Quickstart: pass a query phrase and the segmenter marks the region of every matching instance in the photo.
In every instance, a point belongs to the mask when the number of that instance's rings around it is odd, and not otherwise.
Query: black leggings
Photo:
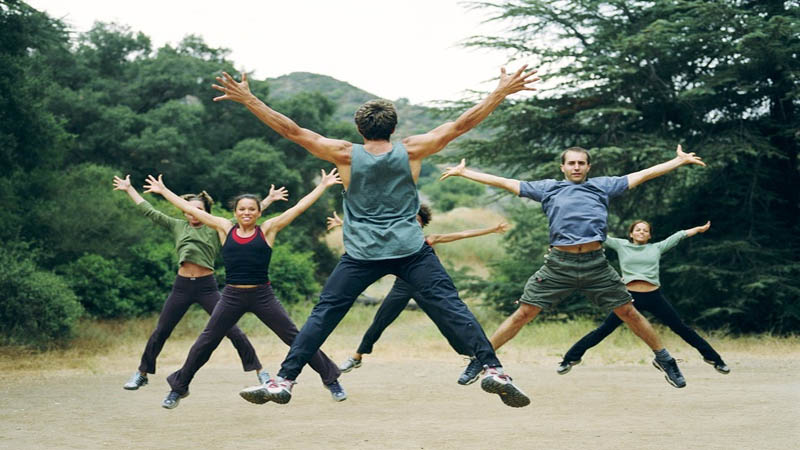
[[[388,326],[395,320],[406,307],[411,299],[413,298],[424,312],[428,313],[426,303],[419,300],[422,295],[408,283],[398,277],[387,295],[382,302],[375,315],[372,323],[365,333],[357,350],[358,354],[368,354],[372,352],[374,345]],[[441,333],[445,336],[452,348],[458,353],[467,356],[472,356],[471,350],[461,337],[460,333],[451,334],[437,324]]]
[[[210,315],[220,298],[220,293],[214,275],[190,278],[177,275],[171,291],[163,306],[156,328],[151,335],[142,354],[139,371],[152,374],[156,373],[156,360],[171,333],[193,303],[199,304]],[[234,326],[227,331],[226,336],[231,340],[239,355],[245,371],[261,369],[261,364],[252,345],[245,334],[238,327]]]
[[[189,385],[195,374],[208,360],[228,330],[247,312],[252,312],[286,344],[291,345],[298,334],[298,330],[286,311],[275,297],[270,284],[264,284],[254,288],[239,288],[228,286],[224,288],[221,300],[217,303],[205,328],[191,348],[182,368],[170,375],[167,380],[173,390],[181,394],[188,392]],[[310,359],[309,365],[320,374],[324,384],[329,384],[337,380],[340,372],[337,367],[321,350],[317,350]]]
[[[649,292],[631,292],[636,309],[640,311],[649,311],[652,315],[663,323],[690,345],[698,350],[705,359],[717,362],[722,362],[721,356],[712,348],[710,344],[693,330],[683,323],[674,308],[662,294],[660,289]],[[612,311],[600,326],[586,335],[573,345],[564,356],[564,361],[575,361],[580,360],[586,351],[599,343],[624,322]]]

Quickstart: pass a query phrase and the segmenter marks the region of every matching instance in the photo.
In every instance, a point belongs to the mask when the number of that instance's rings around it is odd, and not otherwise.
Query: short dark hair
[[[432,211],[429,206],[421,203],[418,213],[417,213],[420,218],[420,223],[423,228],[431,221],[432,217]]]
[[[585,154],[587,158],[587,164],[591,164],[591,156],[588,150],[585,149],[581,147],[572,147],[568,148],[561,153],[561,164],[565,164],[565,156],[567,152],[577,152]]]
[[[208,213],[211,213],[211,208],[214,202],[211,196],[204,190],[200,193],[196,194],[187,194],[181,195],[181,198],[189,202],[194,201],[202,201],[204,210]]]
[[[628,234],[628,241],[632,241],[630,234],[632,234],[633,230],[637,224],[643,223],[647,225],[648,226],[648,230],[652,237],[653,230],[652,225],[647,221],[640,219],[636,220],[630,224]]]
[[[259,211],[261,211],[261,201],[260,197],[254,194],[246,193],[245,194],[241,194],[235,197],[231,202],[231,208],[235,211],[237,207],[239,202],[244,199],[251,199],[255,201],[257,205]]]
[[[359,132],[365,139],[372,140],[388,140],[394,131],[397,124],[397,115],[395,107],[390,101],[382,99],[376,99],[367,102],[358,108],[354,116],[354,120],[357,126]]]

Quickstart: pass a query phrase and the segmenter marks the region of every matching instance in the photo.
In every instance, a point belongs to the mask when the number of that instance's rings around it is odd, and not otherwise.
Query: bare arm
[[[446,169],[440,178],[440,181],[452,176],[460,176],[484,184],[504,189],[517,195],[520,195],[520,181],[518,180],[505,178],[475,171],[465,167],[465,159],[462,159],[459,165],[452,167]]]
[[[709,220],[707,223],[702,226],[699,226],[684,230],[686,231],[687,237],[691,237],[699,233],[703,233],[709,229],[711,224]]]
[[[288,197],[288,192],[286,188],[282,186],[276,190],[273,183],[270,188],[269,193],[261,202],[261,210],[263,211],[267,209],[272,203],[279,200],[283,201],[287,201]]]
[[[337,227],[342,226],[343,226],[343,222],[341,218],[340,219],[338,215],[335,210],[332,217],[328,217],[326,220],[327,226],[327,231],[330,231]]]
[[[683,165],[690,164],[700,165],[705,167],[707,165],[694,153],[686,153],[682,151],[681,145],[677,145],[676,157],[671,160],[631,174],[627,175],[628,183],[628,188],[631,189],[647,181],[663,175]]]
[[[338,174],[337,169],[333,168],[329,174],[321,170],[322,179],[318,185],[308,194],[304,197],[294,206],[278,216],[264,222],[261,226],[262,231],[268,243],[271,247],[278,232],[289,224],[318,200],[327,188],[333,185],[342,183],[341,179]]]
[[[162,179],[162,175],[156,178],[148,174],[144,188],[146,193],[152,193],[161,194],[165,199],[185,213],[190,214],[195,217],[204,224],[216,230],[223,236],[234,226],[230,220],[212,215],[201,209],[194,206],[189,202],[174,193],[166,187]]]
[[[481,236],[492,233],[505,233],[510,228],[508,223],[502,222],[495,226],[490,228],[467,230],[458,232],[443,234],[434,234],[426,236],[426,239],[430,246],[440,243],[446,243],[468,238]]]
[[[114,186],[114,190],[118,190],[125,191],[134,202],[137,206],[138,205],[146,200],[136,191],[136,190],[131,184],[130,179],[130,175],[126,175],[124,179],[114,176],[113,182]]]
[[[246,73],[242,73],[242,81],[238,82],[231,76],[224,71],[221,77],[216,77],[218,84],[213,84],[212,88],[224,93],[212,100],[217,101],[230,100],[244,105],[261,121],[282,136],[303,147],[316,157],[337,164],[349,164],[351,143],[341,140],[327,138],[315,132],[301,127],[288,117],[272,109],[250,92]]]
[[[511,75],[507,74],[505,68],[501,68],[500,80],[496,89],[483,100],[463,113],[454,121],[443,124],[427,133],[406,138],[403,142],[411,160],[420,160],[442,150],[448,143],[476,126],[492,113],[505,99],[509,95],[522,91],[532,91],[536,89],[528,85],[539,80],[535,75],[537,70],[525,71],[528,65],[525,65]]]

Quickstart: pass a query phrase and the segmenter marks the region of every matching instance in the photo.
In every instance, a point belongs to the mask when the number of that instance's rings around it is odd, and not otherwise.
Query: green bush
[[[319,292],[320,286],[315,279],[316,264],[313,258],[313,252],[309,251],[302,252],[294,251],[289,245],[276,245],[273,251],[270,266],[270,278],[272,286],[279,300],[286,304],[296,303],[308,299]]]
[[[439,211],[446,212],[460,206],[474,206],[474,202],[486,192],[486,188],[482,185],[459,177],[452,177],[442,182],[426,183],[421,189],[422,193],[429,197],[433,207]]]
[[[4,344],[44,346],[55,341],[70,337],[83,310],[76,297],[62,278],[52,273],[39,270],[33,258],[36,255],[25,248],[0,248],[0,266],[4,268],[0,273],[0,289],[5,297],[0,304],[0,336]]]
[[[131,289],[132,282],[120,269],[120,263],[95,254],[85,254],[75,261],[59,268],[72,289],[87,312],[93,316],[101,318],[128,317],[136,314],[135,301],[126,295]]]

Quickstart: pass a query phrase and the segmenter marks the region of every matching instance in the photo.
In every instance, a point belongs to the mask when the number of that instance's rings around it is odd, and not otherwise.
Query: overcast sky
[[[116,22],[148,35],[156,49],[166,43],[177,44],[186,34],[199,34],[210,46],[229,48],[237,68],[255,72],[257,78],[275,77],[297,71],[311,72],[328,75],[388,99],[407,98],[416,103],[463,98],[469,89],[487,91],[493,89],[500,68],[508,58],[503,52],[461,48],[458,43],[475,34],[493,34],[502,28],[499,24],[482,24],[488,11],[470,10],[457,0],[333,0],[232,1],[148,0],[131,1],[99,0],[28,0],[32,6],[64,21],[75,31],[87,31],[95,21]],[[524,62],[510,62],[509,70],[516,68]]]

